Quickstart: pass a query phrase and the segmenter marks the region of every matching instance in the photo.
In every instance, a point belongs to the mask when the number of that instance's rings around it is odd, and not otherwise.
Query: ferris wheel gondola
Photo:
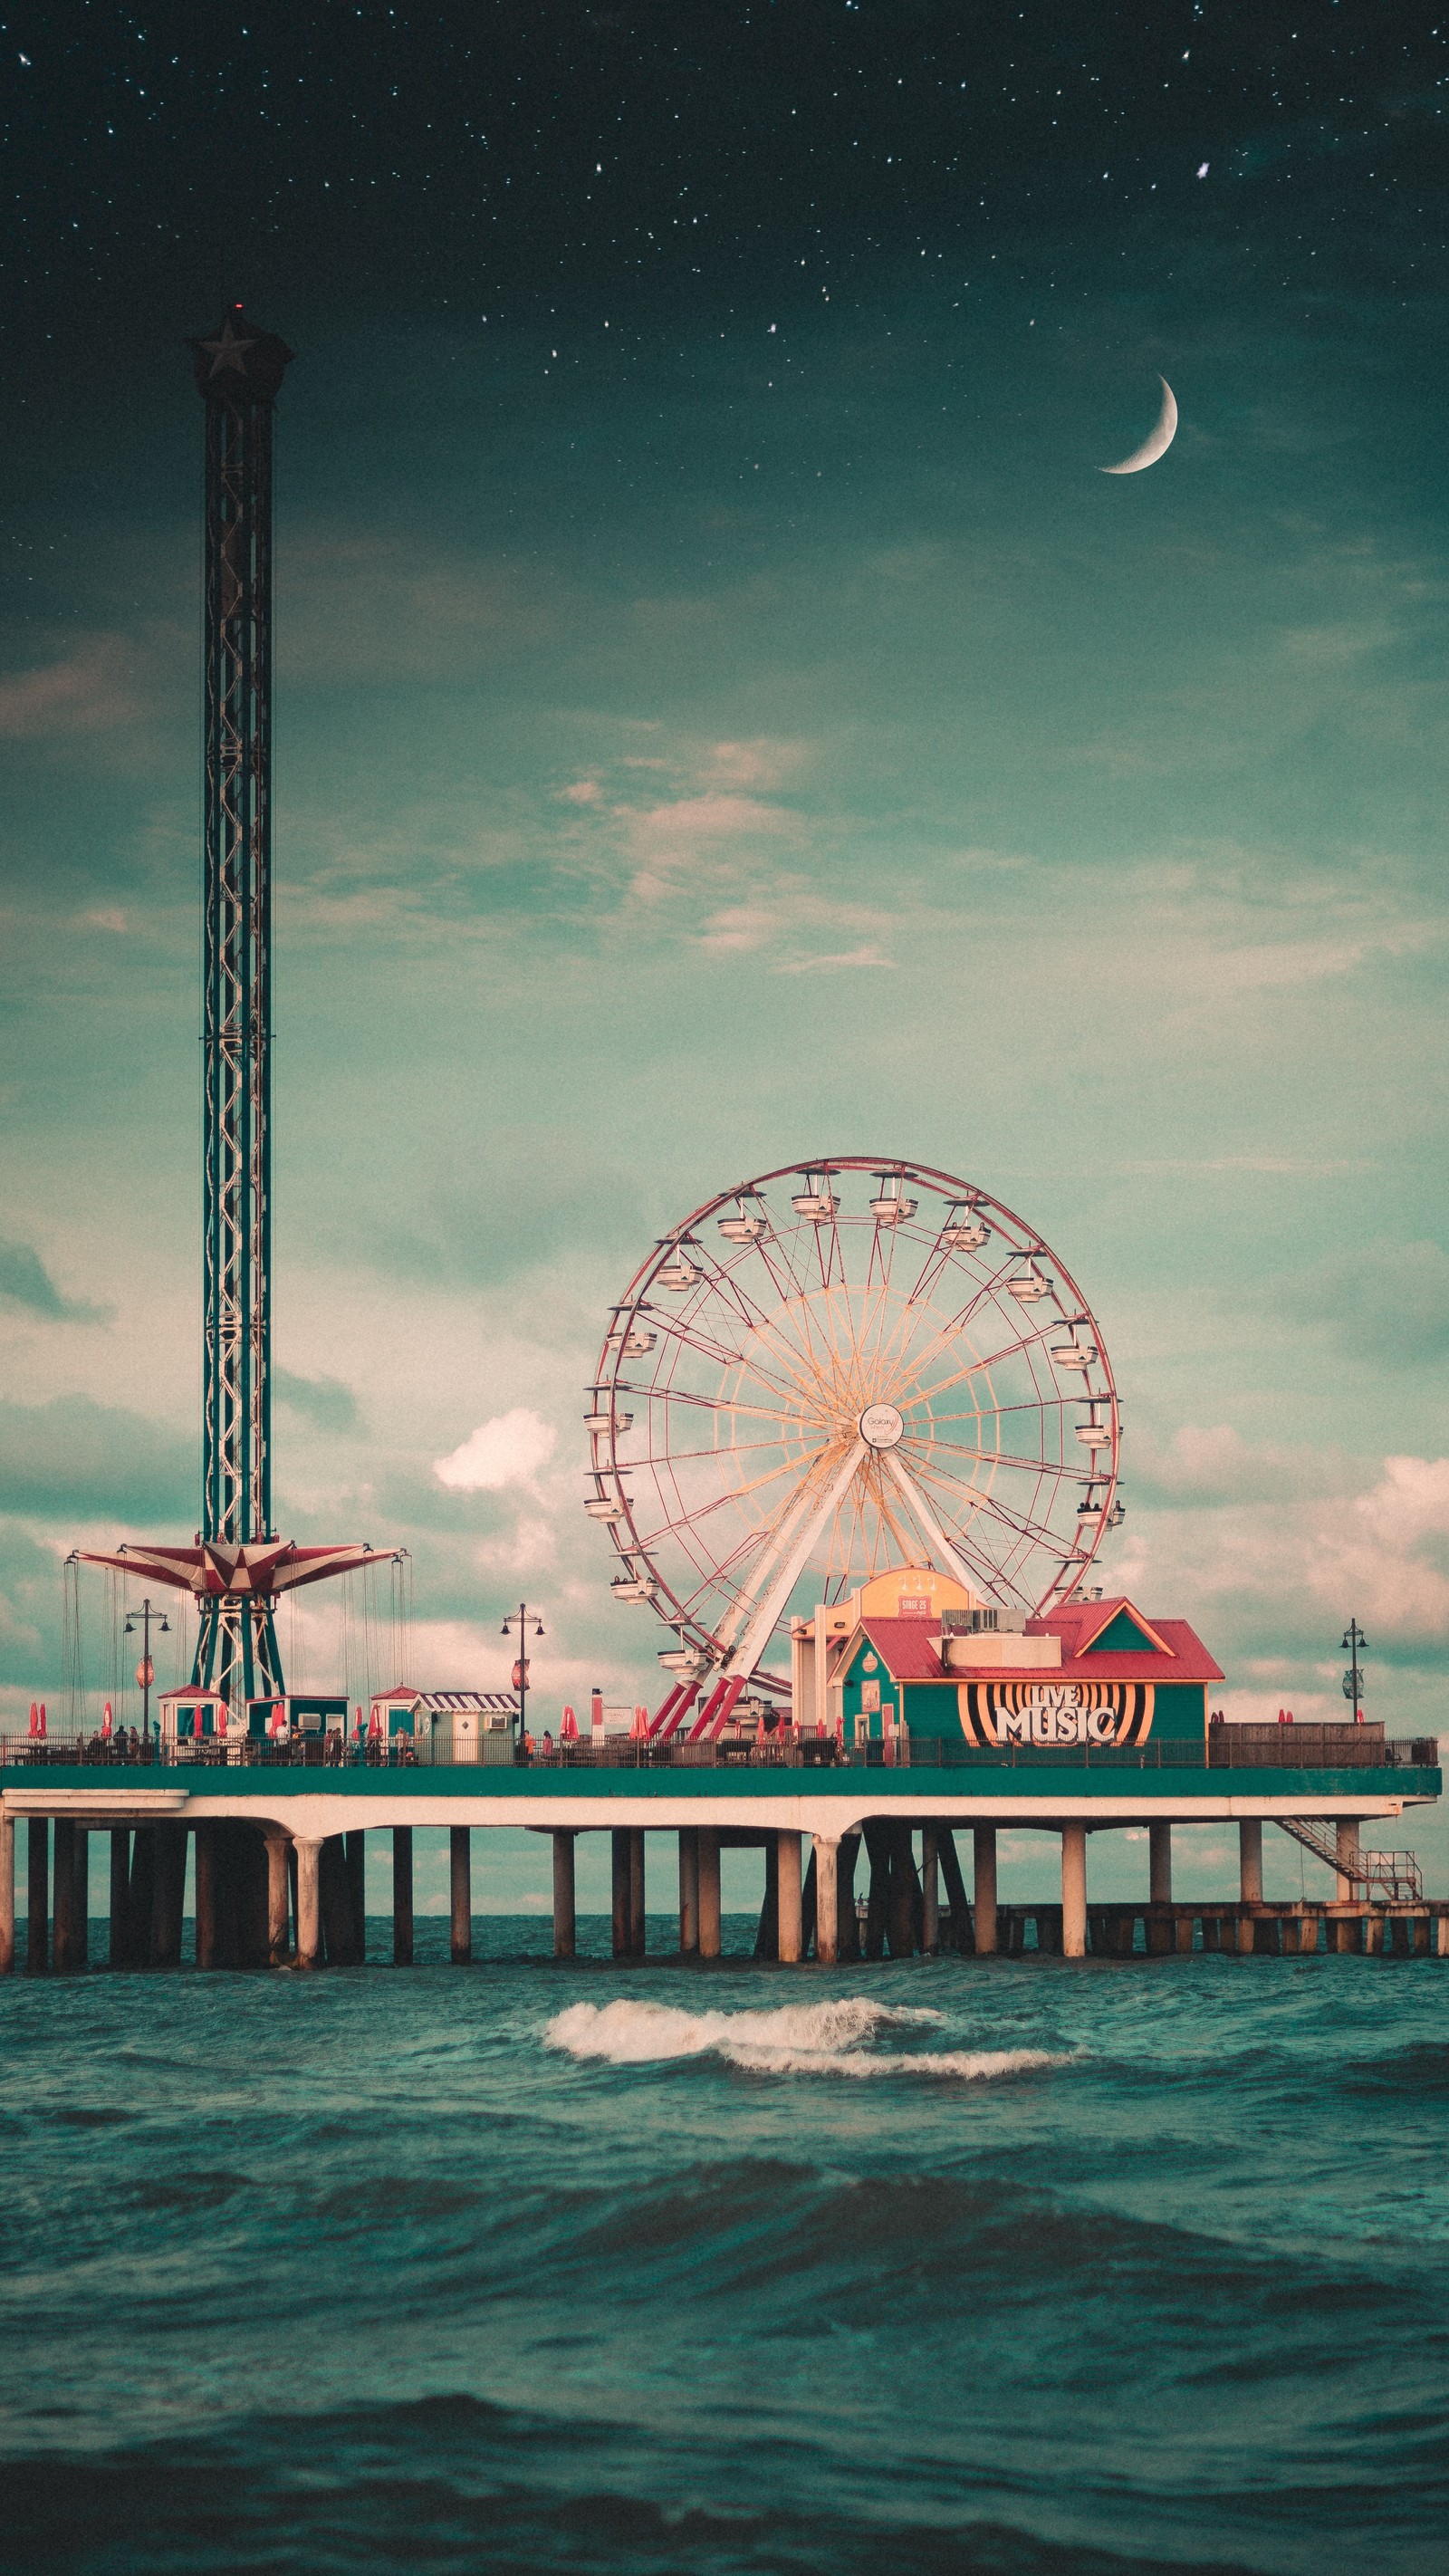
[[[668,1670],[772,1681],[762,1662],[791,1612],[837,1599],[894,1564],[930,1564],[987,1604],[1035,1613],[1063,1603],[1080,1587],[1107,1531],[1119,1522],[1120,1408],[1101,1330],[1071,1276],[1035,1229],[983,1189],[921,1165],[846,1155],[779,1169],[722,1191],[659,1239],[612,1311],[585,1413],[592,1455],[585,1510],[606,1529],[621,1563],[610,1587],[618,1600],[652,1607],[676,1633],[660,1658]]]

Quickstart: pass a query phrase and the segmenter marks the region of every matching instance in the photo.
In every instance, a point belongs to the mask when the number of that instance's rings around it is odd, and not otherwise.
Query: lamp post
[[[541,1639],[545,1633],[536,1611],[531,1612],[525,1602],[521,1602],[517,1611],[518,1641],[518,1656],[515,1668],[515,1686],[518,1692],[519,1706],[518,1744],[521,1750],[526,1729],[526,1709],[528,1662],[526,1651],[527,1621],[532,1616],[536,1621],[534,1636]],[[508,1638],[512,1636],[513,1620],[511,1616],[503,1622],[502,1634]]]
[[[149,1597],[145,1597],[138,1614],[126,1616],[123,1634],[135,1633],[136,1615],[141,1619],[143,1638],[143,1651],[136,1678],[142,1690],[143,1702],[143,1742],[149,1741],[149,1697],[154,1678],[154,1670],[150,1650],[151,1625],[156,1620],[158,1634],[169,1634],[169,1624],[164,1613],[154,1613]]]
[[[1343,1676],[1343,1694],[1352,1702],[1354,1723],[1363,1723],[1361,1707],[1363,1684],[1360,1658],[1367,1651],[1368,1641],[1359,1629],[1355,1618],[1351,1618],[1348,1630],[1342,1639],[1342,1650],[1351,1653],[1351,1668]]]

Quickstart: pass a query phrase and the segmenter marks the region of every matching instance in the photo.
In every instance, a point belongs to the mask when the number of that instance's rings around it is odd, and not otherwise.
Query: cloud
[[[146,710],[136,683],[136,649],[125,637],[100,634],[85,641],[63,659],[32,670],[0,676],[0,739],[35,739],[114,728],[136,722]]]
[[[273,1372],[273,1389],[277,1399],[291,1411],[325,1431],[349,1432],[360,1428],[361,1417],[354,1393],[344,1382],[329,1377],[307,1378],[276,1367]]]
[[[1376,1659],[1407,1666],[1449,1642],[1449,1459],[1396,1454],[1355,1472],[1332,1451],[1321,1456],[1253,1448],[1233,1431],[1187,1429],[1152,1460],[1135,1491],[1149,1506],[1113,1565],[1113,1579],[1138,1596],[1203,1604],[1205,1634],[1219,1618],[1237,1640],[1241,1656],[1269,1654],[1286,1674],[1289,1662],[1330,1652],[1352,1612],[1369,1628]]]
[[[1133,1495],[1179,1505],[1218,1506],[1249,1502],[1282,1502],[1342,1488],[1347,1476],[1342,1462],[1335,1454],[1250,1444],[1234,1426],[1181,1425],[1164,1449],[1143,1431],[1133,1434],[1129,1459]]]
[[[780,787],[800,770],[809,756],[809,745],[799,742],[757,737],[742,741],[723,741],[713,744],[702,766],[703,782],[711,787],[733,790],[766,790]]]
[[[102,1310],[83,1302],[65,1297],[32,1247],[14,1240],[0,1240],[0,1307],[21,1310],[47,1320],[92,1322],[100,1319]]]
[[[502,1490],[511,1485],[528,1483],[554,1454],[557,1438],[556,1430],[531,1408],[517,1407],[478,1426],[461,1446],[445,1458],[435,1461],[434,1472],[440,1482],[453,1489],[470,1492]]]
[[[66,1395],[36,1406],[0,1402],[0,1489],[6,1510],[15,1515],[154,1524],[165,1521],[194,1523],[198,1466],[195,1445],[129,1410],[105,1406],[83,1395]]]
[[[672,893],[674,877],[716,867],[721,857],[759,840],[775,841],[798,830],[796,818],[785,809],[756,797],[714,789],[625,813],[626,840],[637,870],[631,890],[638,901],[655,902]]]
[[[856,968],[893,969],[896,963],[875,944],[866,944],[850,951],[818,953],[804,958],[780,962],[773,970],[777,973],[796,975]]]

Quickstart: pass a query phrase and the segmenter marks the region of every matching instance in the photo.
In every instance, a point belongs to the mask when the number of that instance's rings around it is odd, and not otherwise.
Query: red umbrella
[[[28,1733],[31,1737],[35,1737],[39,1732],[38,1704],[33,1700],[30,1705]]]
[[[45,1737],[47,1733],[47,1720],[46,1705],[42,1701],[39,1708],[39,1715],[38,1732],[41,1737]]]
[[[106,1702],[104,1709],[101,1731],[103,1739],[109,1739],[113,1732],[113,1711],[111,1702]]]
[[[368,1726],[368,1735],[370,1740],[380,1739],[382,1735],[381,1711],[375,1702],[371,1709]]]
[[[631,1730],[631,1739],[638,1741],[646,1739],[648,1735],[649,1721],[649,1713],[647,1707],[636,1705]]]
[[[572,1706],[565,1706],[562,1715],[560,1735],[562,1741],[576,1742],[578,1738],[578,1729],[576,1717]]]

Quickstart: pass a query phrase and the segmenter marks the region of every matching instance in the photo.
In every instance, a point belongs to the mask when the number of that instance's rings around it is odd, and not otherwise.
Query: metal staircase
[[[1350,1880],[1356,1897],[1401,1903],[1423,1900],[1422,1871],[1414,1853],[1366,1849],[1340,1854],[1333,1823],[1299,1818],[1278,1818],[1279,1828],[1336,1873]]]

